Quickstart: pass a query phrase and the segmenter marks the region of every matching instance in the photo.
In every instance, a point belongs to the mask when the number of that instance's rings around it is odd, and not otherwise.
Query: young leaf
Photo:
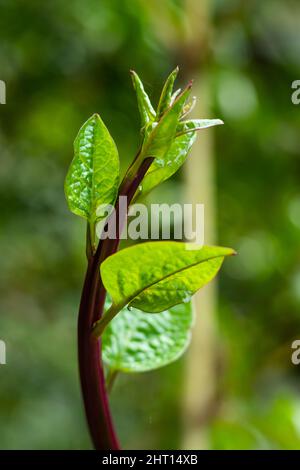
[[[186,159],[192,146],[196,139],[196,132],[193,132],[184,134],[175,138],[164,160],[154,160],[151,166],[145,176],[140,187],[139,197],[144,196],[158,185],[172,176],[182,165]]]
[[[195,96],[184,106],[182,116],[181,114],[181,119],[182,119],[188,115],[194,108],[196,104],[197,100]]]
[[[179,69],[177,66],[174,71],[170,74],[165,83],[161,94],[157,110],[157,120],[161,119],[160,118],[164,113],[170,106],[172,98],[173,89],[174,83],[178,74]]]
[[[74,143],[74,157],[70,165],[65,182],[65,194],[70,210],[77,215],[81,216],[88,220],[91,224],[97,220],[97,208],[101,205],[113,204],[117,195],[119,179],[119,161],[117,148],[110,134],[99,115],[95,114],[89,118],[79,131]]]
[[[141,187],[141,191],[139,196],[147,194],[149,192],[155,187],[173,175],[182,165],[186,159],[191,148],[196,139],[196,130],[204,129],[210,127],[222,124],[224,123],[218,119],[192,120],[178,123],[176,131],[177,135],[172,144],[164,159],[155,159],[144,178]]]
[[[171,97],[170,104],[172,107],[172,103],[173,104],[175,100],[181,92],[181,88],[178,89],[173,93]]]
[[[176,134],[179,135],[187,133],[193,133],[193,131],[196,131],[204,129],[215,126],[224,124],[223,120],[217,119],[192,119],[194,120],[189,120],[180,122],[178,123],[177,130]]]
[[[107,258],[101,265],[101,277],[105,287],[113,302],[113,309],[115,313],[128,304],[143,311],[157,313],[162,311],[182,302],[187,302],[194,293],[212,279],[218,271],[225,256],[234,254],[233,249],[218,247],[203,247],[198,249],[182,242],[148,242],[127,248]]]
[[[131,71],[132,80],[134,88],[136,92],[139,110],[141,119],[142,127],[154,121],[156,114],[153,108],[149,98],[147,94],[144,89],[143,84],[136,72]]]
[[[176,99],[173,104],[164,114],[158,123],[153,127],[146,137],[141,152],[141,158],[151,157],[155,157],[158,164],[163,165],[167,153],[170,148],[176,134],[179,118],[186,100],[190,92],[192,84],[190,83],[186,88]]]
[[[185,304],[181,304],[163,312],[159,315],[146,314],[134,308],[130,310],[124,308],[109,324],[102,337],[102,351],[104,361],[112,371],[133,372],[144,372],[162,367],[176,360],[185,352],[190,340],[193,315],[191,302]]]

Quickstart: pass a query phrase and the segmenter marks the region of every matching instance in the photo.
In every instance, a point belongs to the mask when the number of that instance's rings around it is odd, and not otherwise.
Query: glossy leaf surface
[[[134,372],[143,372],[162,367],[178,359],[185,351],[190,341],[193,318],[192,307],[191,303],[178,305],[157,315],[146,314],[137,309],[133,308],[129,310],[125,308],[111,321],[104,333],[102,339],[102,349],[104,362],[108,365],[111,371]]]
[[[150,192],[155,187],[172,176],[182,166],[186,159],[192,146],[196,139],[196,131],[202,129],[222,124],[224,123],[218,119],[205,120],[192,120],[180,122],[177,126],[176,133],[179,134],[173,141],[171,146],[164,159],[155,159],[143,180],[141,187],[141,194],[144,195]]]
[[[191,245],[180,242],[148,242],[124,249],[106,259],[101,266],[101,276],[105,287],[112,299],[114,305],[119,310],[128,304],[143,311],[157,313],[182,302],[187,302],[196,291],[210,281],[217,273],[225,256],[234,254],[233,249],[218,247],[204,247],[196,249],[195,244],[191,250]]]
[[[99,115],[94,114],[81,128],[74,142],[74,157],[70,165],[65,182],[65,191],[66,197],[70,210],[74,213],[85,218],[91,222],[97,221],[97,208],[101,205],[113,204],[117,195],[119,179],[119,161],[117,148],[110,134]]]
[[[141,120],[142,128],[146,125],[155,120],[156,114],[153,108],[150,100],[146,92],[145,92],[143,84],[136,72],[131,71],[132,80],[134,88],[136,92],[138,105]]]

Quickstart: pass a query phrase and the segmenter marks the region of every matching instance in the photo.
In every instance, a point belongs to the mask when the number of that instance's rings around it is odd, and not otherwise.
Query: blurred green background
[[[7,84],[7,104],[0,106],[0,131],[1,253],[0,338],[7,344],[7,365],[0,367],[0,449],[89,449],[90,445],[81,403],[76,360],[76,319],[85,265],[84,249],[85,223],[68,212],[63,191],[65,173],[72,156],[73,140],[81,124],[94,112],[100,113],[118,145],[123,169],[134,156],[139,140],[138,113],[128,71],[133,68],[140,74],[154,103],[169,71],[177,64],[181,67],[181,84],[188,78],[203,79],[210,92],[210,109],[208,117],[221,117],[226,125],[210,132],[214,140],[214,164],[217,213],[218,243],[234,247],[240,255],[226,264],[219,277],[217,320],[218,332],[214,340],[218,355],[215,394],[212,409],[200,423],[207,435],[207,447],[215,449],[300,449],[300,368],[291,364],[291,342],[300,336],[300,134],[300,108],[291,103],[291,82],[300,78],[299,1],[215,0],[201,2],[189,0],[85,0],[40,2],[36,0],[0,0],[0,78]],[[113,413],[124,448],[180,448],[184,440],[182,405],[184,401],[186,357],[176,363],[153,373],[120,377],[112,396]],[[182,170],[176,177],[162,185],[153,196],[159,201],[177,200],[184,189],[185,177]],[[196,383],[200,394],[205,385]],[[197,17],[200,2],[203,16]]]

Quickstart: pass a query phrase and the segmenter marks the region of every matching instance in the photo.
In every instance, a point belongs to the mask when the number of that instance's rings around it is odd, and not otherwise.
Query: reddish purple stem
[[[89,258],[81,299],[78,320],[78,351],[80,378],[86,416],[91,437],[96,450],[119,450],[120,446],[114,429],[105,382],[101,351],[101,343],[92,333],[93,324],[100,319],[103,313],[106,292],[101,281],[99,268],[102,261],[117,251],[120,242],[119,235],[125,222],[126,214],[123,214],[122,220],[119,221],[120,206],[119,208],[119,196],[127,196],[127,208],[154,158],[148,157],[142,163],[136,175],[130,180],[125,179],[121,185],[115,211],[117,239],[107,239],[100,241],[95,254]]]

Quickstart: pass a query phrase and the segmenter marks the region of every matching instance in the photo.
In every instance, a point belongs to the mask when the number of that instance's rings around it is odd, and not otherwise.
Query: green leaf
[[[196,139],[196,132],[192,132],[176,137],[174,140],[164,160],[154,160],[151,166],[145,176],[140,187],[140,192],[139,196],[143,196],[150,192],[155,187],[173,175],[182,165],[186,159],[192,146]]]
[[[146,314],[134,308],[129,311],[126,307],[109,324],[102,337],[102,352],[104,361],[112,371],[133,372],[143,372],[163,367],[179,358],[185,351],[190,341],[193,319],[193,315],[191,302],[185,304],[181,304],[163,312],[159,315]]]
[[[143,311],[157,313],[162,311],[182,302],[187,302],[194,293],[212,279],[218,271],[225,256],[234,254],[233,249],[218,247],[206,247],[198,248],[194,245],[178,242],[148,242],[127,248],[107,258],[101,265],[101,277],[105,287],[113,302],[113,311],[116,312],[128,304]]]
[[[136,92],[139,110],[141,119],[142,127],[146,126],[146,125],[155,120],[156,113],[153,108],[150,100],[147,94],[144,89],[143,84],[136,72],[131,71],[132,80],[134,88]]]
[[[195,96],[184,106],[183,111],[181,116],[181,120],[185,117],[192,111],[196,104],[197,100]]]
[[[161,94],[157,110],[157,120],[161,119],[160,118],[164,113],[170,107],[172,98],[173,89],[174,83],[178,74],[179,69],[177,66],[174,71],[170,74],[165,83]]]
[[[171,100],[171,106],[175,100],[179,95],[181,92],[181,88],[177,89],[172,95]]]
[[[167,153],[170,148],[175,137],[179,119],[181,113],[186,100],[190,92],[191,86],[191,82],[186,88],[176,99],[173,104],[164,114],[158,123],[154,123],[150,126],[141,151],[141,159],[148,157],[154,157],[159,165],[164,165],[164,161]]]
[[[217,119],[194,119],[190,120],[184,121],[178,123],[177,130],[177,135],[179,134],[188,133],[192,133],[193,135],[193,131],[196,131],[209,128],[215,126],[224,124],[223,120]]]
[[[181,114],[185,103],[190,91],[192,83],[190,83],[183,92],[179,94],[168,110],[166,111],[158,122],[154,121],[148,123],[144,130],[143,141],[142,147],[134,163],[130,169],[130,177],[134,176],[136,172],[140,167],[142,163],[146,158],[151,157],[156,161],[157,165],[164,166],[164,161],[169,150],[176,135],[176,132]]]
[[[181,122],[177,125],[176,133],[180,134],[174,139],[172,144],[164,159],[155,159],[145,176],[141,185],[140,195],[144,195],[151,191],[155,187],[173,175],[182,165],[186,159],[192,146],[196,139],[196,131],[202,129],[222,124],[224,123],[218,119],[207,119],[205,120],[192,120]]]
[[[97,215],[97,208],[101,205],[114,204],[117,195],[119,180],[119,161],[117,148],[110,134],[99,115],[94,114],[81,128],[74,142],[74,150],[75,154],[68,171],[65,182],[65,191],[66,197],[70,210],[74,213],[87,219],[90,223],[94,223],[99,218]]]

